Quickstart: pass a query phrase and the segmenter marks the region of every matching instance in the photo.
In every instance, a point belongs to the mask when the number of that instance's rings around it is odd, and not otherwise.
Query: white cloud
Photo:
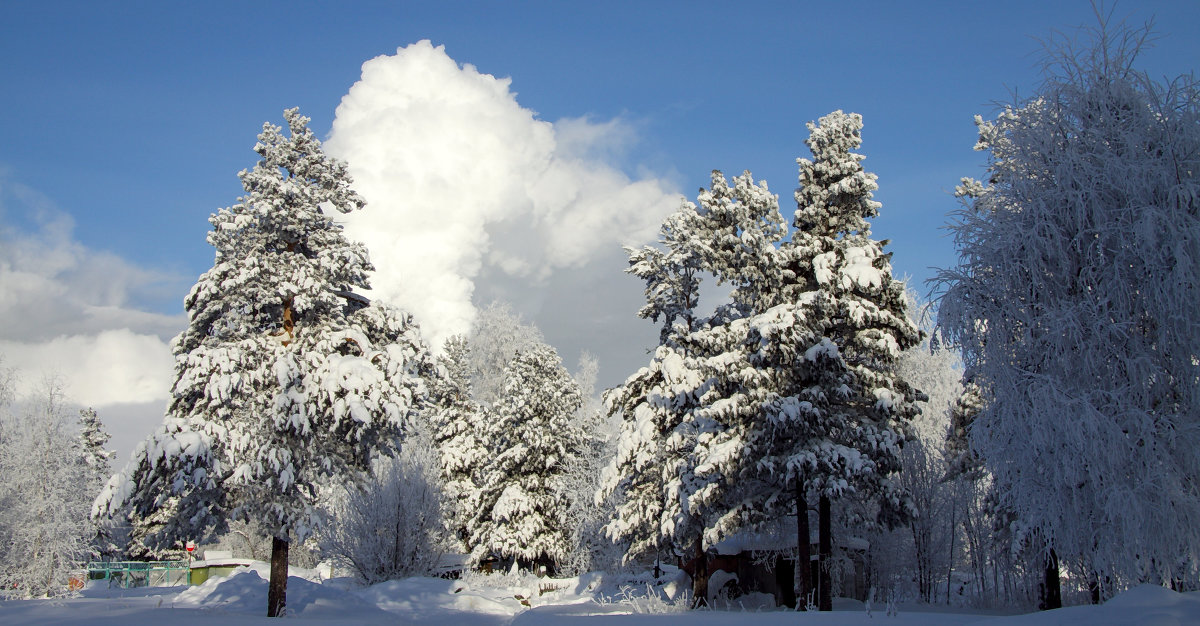
[[[113,254],[90,249],[73,239],[74,222],[35,191],[0,177],[0,216],[29,215],[32,228],[19,229],[8,220],[0,221],[0,356],[4,366],[17,370],[16,391],[20,397],[33,393],[44,376],[59,376],[71,402],[96,407],[115,440],[111,443],[124,455],[160,421],[172,381],[173,364],[168,340],[184,326],[183,315],[167,315],[145,311],[141,300],[160,298],[163,291],[178,290],[178,278],[138,267]]]
[[[35,376],[22,376],[18,392],[31,391],[40,373],[53,373],[65,379],[67,396],[78,403],[98,407],[114,404],[165,401],[172,381],[174,360],[167,344],[157,336],[137,333],[129,329],[122,328],[102,331],[94,335],[60,336],[44,342],[28,342],[0,339],[0,352],[7,365]]]
[[[621,319],[633,322],[641,285],[620,273],[624,266],[620,246],[651,242],[663,217],[678,206],[680,196],[656,177],[633,180],[614,164],[637,138],[633,129],[621,120],[598,122],[583,118],[546,122],[518,103],[507,79],[480,73],[471,65],[460,66],[440,48],[424,40],[364,63],[361,80],[353,85],[339,106],[325,150],[347,161],[357,189],[366,199],[369,207],[345,218],[349,235],[366,243],[378,270],[373,280],[375,295],[412,311],[433,346],[469,327],[478,304],[500,294],[554,338],[549,326],[562,325],[565,338],[595,335],[619,306]],[[549,297],[596,303],[597,310],[572,310],[575,319],[557,320],[539,315],[539,311],[562,310],[562,306],[543,306]],[[557,344],[569,359],[571,346]]]
[[[364,63],[362,78],[343,99],[326,149],[349,162],[357,187],[369,201],[368,209],[346,217],[349,234],[367,243],[377,268],[374,294],[412,310],[435,347],[448,335],[468,329],[478,304],[502,297],[538,325],[571,366],[582,349],[599,356],[608,385],[642,364],[655,328],[633,316],[640,305],[642,284],[622,273],[626,260],[620,246],[652,241],[662,217],[676,207],[680,197],[656,177],[629,177],[617,165],[637,139],[634,128],[622,120],[597,121],[582,117],[549,123],[518,104],[508,81],[460,65],[426,41]],[[183,316],[150,312],[147,302],[179,297],[193,278],[172,276],[137,266],[113,254],[91,249],[74,240],[74,222],[44,197],[0,172],[0,356],[5,366],[18,369],[18,393],[30,393],[45,374],[61,376],[72,401],[97,408],[123,458],[160,420],[174,375],[168,341],[186,324]],[[22,215],[22,228],[3,218]]]

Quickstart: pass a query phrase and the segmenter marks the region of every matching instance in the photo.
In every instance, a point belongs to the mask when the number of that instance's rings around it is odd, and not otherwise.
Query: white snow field
[[[1151,585],[1136,587],[1099,606],[1081,606],[1024,615],[997,615],[979,611],[901,604],[897,616],[887,616],[882,605],[869,616],[861,603],[843,599],[832,613],[799,613],[778,609],[765,610],[743,607],[696,611],[675,610],[668,602],[648,600],[644,594],[623,592],[596,573],[569,579],[541,579],[475,575],[463,580],[412,578],[386,582],[363,588],[341,578],[319,582],[292,575],[288,582],[286,618],[290,623],[356,625],[391,624],[468,624],[472,626],[576,623],[671,626],[742,623],[847,625],[862,624],[954,626],[965,624],[1070,625],[1200,625],[1200,592],[1179,593]],[[47,624],[106,626],[141,624],[224,626],[274,623],[265,616],[267,587],[265,566],[236,571],[231,577],[212,579],[200,586],[117,589],[93,586],[74,598],[0,601],[0,624]]]

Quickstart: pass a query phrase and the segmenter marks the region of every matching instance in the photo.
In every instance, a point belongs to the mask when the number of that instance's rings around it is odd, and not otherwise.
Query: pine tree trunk
[[[804,611],[808,602],[812,587],[811,572],[810,536],[807,502],[803,480],[798,477],[796,487],[797,537],[796,584],[797,600],[799,607]]]
[[[268,617],[278,617],[284,615],[287,578],[288,574],[288,558],[289,542],[273,536],[268,597]]]
[[[1061,587],[1058,558],[1054,550],[1050,549],[1046,564],[1045,579],[1043,590],[1043,596],[1042,608],[1046,610],[1062,608]]]
[[[832,611],[832,596],[830,568],[832,553],[831,528],[831,504],[828,496],[822,495],[819,499],[819,532],[818,579],[819,611]]]
[[[703,545],[701,536],[696,538],[695,545],[695,556],[694,567],[692,576],[693,588],[693,603],[692,608],[707,607],[707,602],[709,575],[707,557]]]

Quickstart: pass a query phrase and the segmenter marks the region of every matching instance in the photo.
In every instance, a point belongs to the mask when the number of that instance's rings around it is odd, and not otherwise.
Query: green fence
[[[109,587],[119,587],[123,588],[186,585],[190,584],[190,565],[185,561],[113,561],[109,562],[90,562],[87,567],[89,581],[107,581]]]

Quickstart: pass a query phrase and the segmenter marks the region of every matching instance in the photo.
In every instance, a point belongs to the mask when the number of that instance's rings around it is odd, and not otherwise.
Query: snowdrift
[[[346,579],[318,581],[292,575],[287,590],[287,618],[306,624],[469,624],[480,626],[511,624],[557,624],[582,620],[590,624],[620,623],[688,626],[744,622],[752,612],[755,624],[795,624],[801,622],[841,625],[868,624],[953,626],[969,624],[1035,626],[1064,625],[1101,626],[1134,624],[1200,626],[1200,592],[1179,593],[1148,584],[1134,588],[1099,606],[1081,606],[1017,616],[995,616],[969,611],[950,613],[948,608],[901,604],[899,617],[887,617],[879,606],[870,617],[861,605],[841,604],[847,609],[804,617],[784,610],[736,609],[647,614],[647,604],[638,589],[600,572],[570,579],[537,579],[530,576],[468,576],[465,581],[414,577],[361,588]],[[114,626],[136,623],[157,623],[234,626],[279,623],[265,617],[267,586],[264,568],[244,568],[225,578],[217,578],[192,588],[88,589],[80,597],[62,600],[13,600],[0,602],[0,623]]]

